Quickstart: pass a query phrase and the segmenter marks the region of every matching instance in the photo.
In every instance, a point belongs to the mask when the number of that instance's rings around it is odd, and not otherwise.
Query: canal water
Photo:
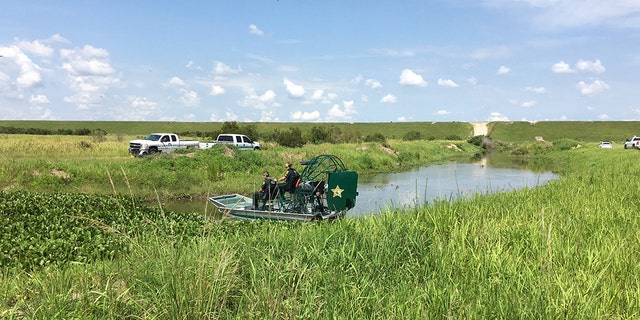
[[[368,176],[360,175],[358,181],[358,196],[356,200],[356,206],[348,212],[347,217],[354,217],[372,214],[377,214],[388,209],[411,207],[431,203],[436,199],[447,200],[452,200],[478,193],[485,194],[540,186],[558,177],[549,171],[531,170],[520,164],[515,164],[509,161],[502,161],[494,159],[487,159],[474,163],[465,163],[453,162],[422,167],[398,173],[385,173]],[[196,201],[177,201],[164,204],[168,210],[183,212],[198,212],[208,215],[213,215],[215,211],[214,206],[205,200]]]
[[[485,194],[539,186],[557,178],[557,175],[550,172],[536,172],[514,167],[498,167],[488,166],[486,162],[470,163],[460,163],[453,162],[417,168],[408,171],[397,173],[379,174],[369,177],[360,175],[358,183],[358,195],[355,208],[349,210],[349,216],[358,216],[370,214],[375,214],[388,209],[410,207],[430,203],[437,199],[444,200],[452,200],[478,193]]]

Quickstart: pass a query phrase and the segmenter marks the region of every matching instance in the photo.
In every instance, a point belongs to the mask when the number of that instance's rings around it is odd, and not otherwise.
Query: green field
[[[0,147],[0,264],[0,318],[13,319],[153,319],[284,319],[295,318],[332,319],[430,319],[434,318],[507,319],[635,319],[640,317],[640,203],[636,199],[640,186],[637,150],[596,148],[599,140],[575,128],[552,126],[532,129],[521,123],[501,123],[490,135],[507,155],[520,154],[518,160],[543,163],[563,177],[538,188],[468,198],[452,202],[440,201],[410,210],[390,210],[379,215],[320,224],[214,221],[196,213],[187,214],[168,211],[161,206],[146,207],[137,197],[187,196],[232,190],[251,193],[264,167],[276,173],[284,161],[296,162],[319,153],[337,154],[351,168],[363,174],[403,170],[409,167],[451,160],[465,160],[483,151],[467,141],[432,140],[307,145],[301,148],[285,148],[270,142],[261,152],[235,152],[222,148],[188,154],[163,154],[138,160],[127,156],[127,133],[97,141],[81,136],[0,135],[4,142]],[[632,125],[624,129],[599,123],[590,132],[600,136],[611,130],[623,136],[634,135]],[[537,135],[543,135],[545,142],[534,142]],[[500,141],[498,133],[511,137]]]

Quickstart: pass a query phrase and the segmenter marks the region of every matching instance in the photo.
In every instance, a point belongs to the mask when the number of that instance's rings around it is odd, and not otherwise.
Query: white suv
[[[636,136],[635,136],[630,139],[627,139],[625,143],[624,144],[624,149],[629,149],[633,148],[640,149],[640,137]]]

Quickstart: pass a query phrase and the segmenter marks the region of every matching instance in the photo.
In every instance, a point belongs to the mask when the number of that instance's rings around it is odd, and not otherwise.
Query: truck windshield
[[[145,140],[154,141],[158,141],[160,139],[161,135],[155,134],[151,134],[144,139]]]

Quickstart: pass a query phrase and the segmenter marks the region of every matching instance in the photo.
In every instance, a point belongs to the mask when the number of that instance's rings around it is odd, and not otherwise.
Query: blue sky
[[[0,120],[54,120],[331,122],[471,121],[640,120],[640,0],[452,0],[362,1],[358,0],[168,1],[73,1],[44,1],[4,0],[0,12]]]

